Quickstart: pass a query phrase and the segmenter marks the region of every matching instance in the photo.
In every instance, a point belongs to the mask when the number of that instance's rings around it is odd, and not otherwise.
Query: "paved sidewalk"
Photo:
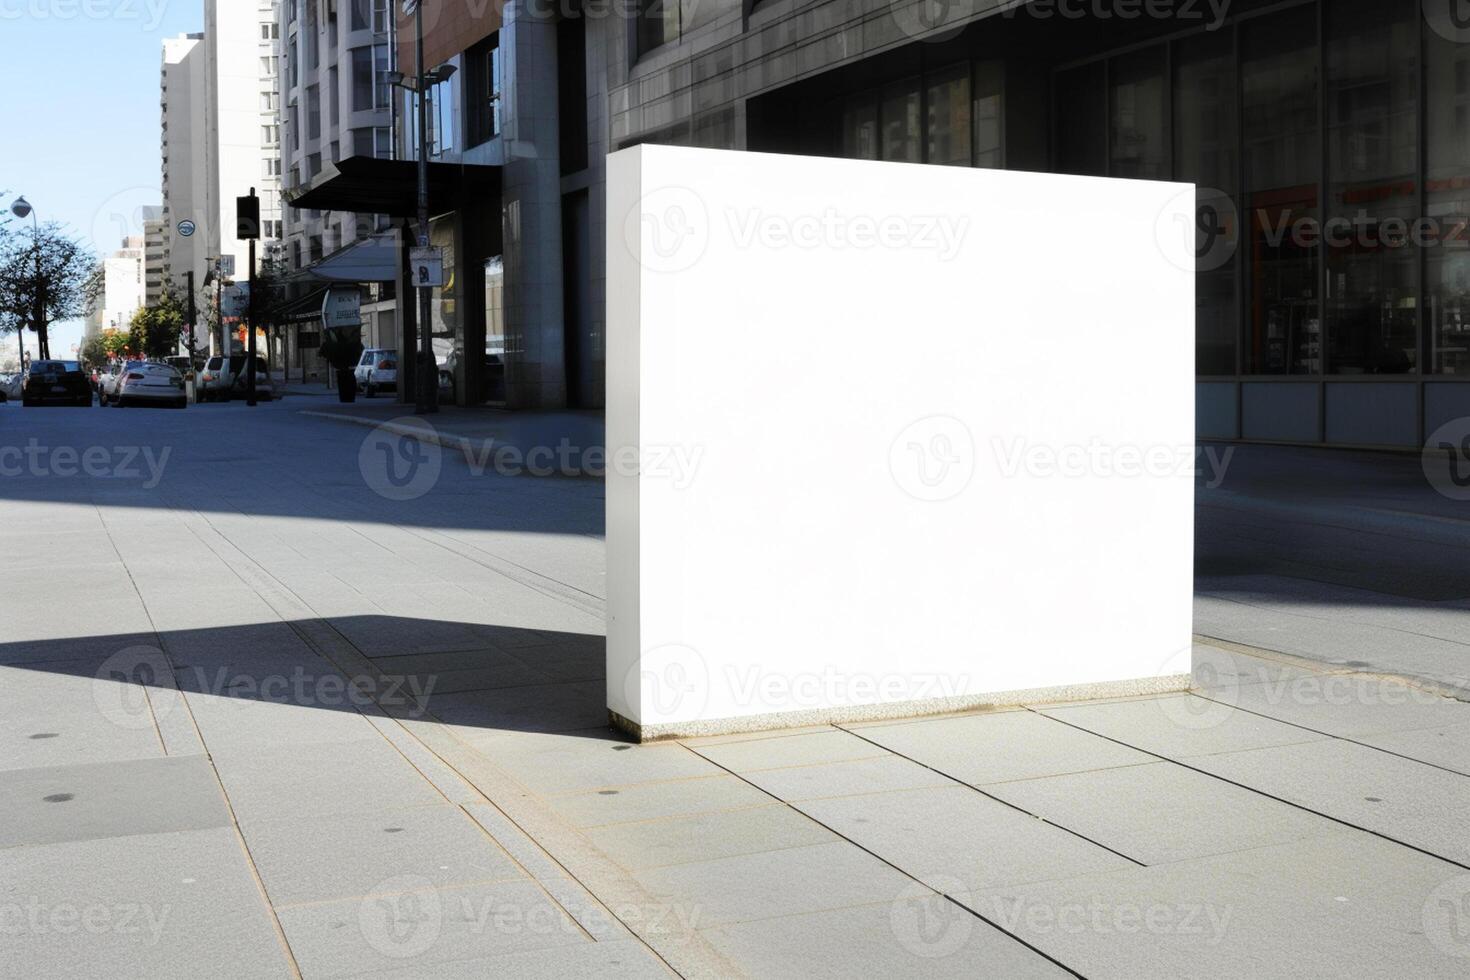
[[[0,429],[0,442],[172,450],[159,483],[25,474],[2,484],[0,523],[12,529],[16,567],[0,672],[0,976],[279,977],[849,977],[853,976],[1142,977],[1463,977],[1470,952],[1470,706],[1361,668],[1216,640],[1200,642],[1195,693],[639,745],[626,744],[605,726],[601,488],[595,481],[535,480],[448,464],[423,496],[394,501],[371,491],[343,425],[276,404],[190,413],[44,413]],[[1278,647],[1318,628],[1291,620]]]

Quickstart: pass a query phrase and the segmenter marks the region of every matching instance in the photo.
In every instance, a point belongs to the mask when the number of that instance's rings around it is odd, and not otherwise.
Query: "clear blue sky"
[[[4,133],[0,138],[0,208],[22,193],[34,206],[41,221],[58,220],[99,254],[117,249],[124,234],[142,234],[135,213],[142,204],[160,204],[160,92],[161,42],[164,37],[203,30],[203,0],[0,0],[0,91],[5,92]],[[52,354],[63,357],[80,338],[81,324],[61,324],[52,334]]]

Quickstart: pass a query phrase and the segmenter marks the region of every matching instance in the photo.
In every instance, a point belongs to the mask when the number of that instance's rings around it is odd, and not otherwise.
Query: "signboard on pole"
[[[220,296],[221,314],[227,318],[236,318],[243,317],[248,310],[249,298],[249,283],[238,283],[224,289]]]
[[[333,287],[328,289],[323,300],[322,315],[322,325],[324,329],[361,326],[360,306],[361,300],[360,290],[355,286],[351,287]]]
[[[443,252],[442,248],[434,246],[413,247],[410,251],[410,262],[412,273],[412,285],[417,288],[441,287],[445,285]]]

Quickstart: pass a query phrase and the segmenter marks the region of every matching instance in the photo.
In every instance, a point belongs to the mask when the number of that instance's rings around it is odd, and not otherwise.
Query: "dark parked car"
[[[22,404],[27,407],[54,404],[78,406],[91,406],[93,394],[90,379],[83,371],[79,362],[72,360],[32,360],[22,383]]]

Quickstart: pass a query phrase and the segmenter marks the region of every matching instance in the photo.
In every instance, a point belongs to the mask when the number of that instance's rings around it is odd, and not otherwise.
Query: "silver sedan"
[[[116,394],[112,401],[119,406],[148,405],[161,405],[177,408],[185,408],[187,401],[182,373],[170,365],[151,362],[129,363],[117,379]]]

